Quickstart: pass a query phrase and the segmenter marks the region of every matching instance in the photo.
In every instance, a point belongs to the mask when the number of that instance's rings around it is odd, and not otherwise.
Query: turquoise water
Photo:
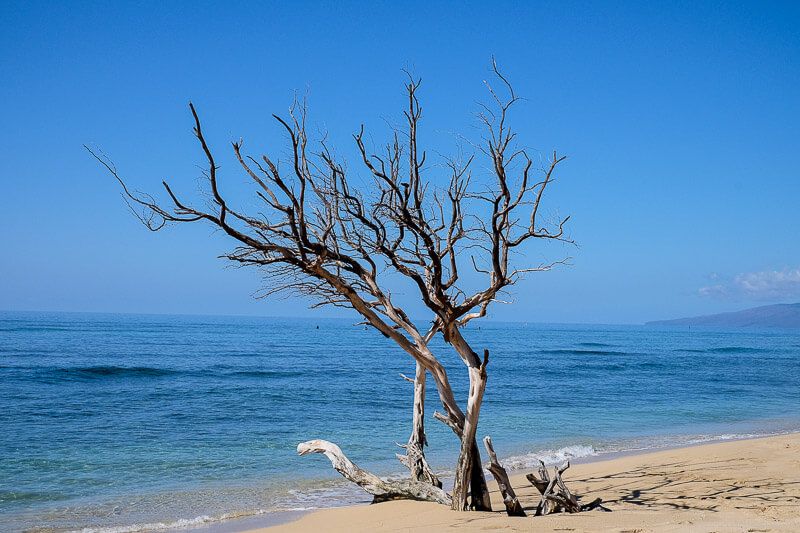
[[[321,437],[338,443],[353,460],[384,475],[403,474],[394,454],[409,432],[412,387],[397,375],[413,373],[412,361],[378,334],[348,320],[77,314],[0,313],[0,531],[79,529],[121,531],[175,527],[291,509],[306,509],[368,500],[362,493],[338,479],[323,456],[297,457],[294,450],[298,442]],[[467,331],[474,346],[491,350],[489,378],[479,434],[491,434],[499,453],[508,465],[523,469],[540,457],[550,460],[800,430],[800,331],[759,330],[720,331],[704,329],[484,323]],[[457,454],[457,442],[449,429],[429,418],[430,462],[446,476]],[[460,398],[466,396],[465,372],[453,354],[437,344]],[[437,406],[433,390],[428,395],[429,415]]]

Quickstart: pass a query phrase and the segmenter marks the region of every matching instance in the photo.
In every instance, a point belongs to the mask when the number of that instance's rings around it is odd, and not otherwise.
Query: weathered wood
[[[602,498],[597,498],[590,503],[581,505],[580,511],[588,511],[599,508],[607,512],[611,510],[602,506]]]
[[[567,511],[572,513],[581,511],[581,507],[576,498],[569,490],[563,481],[562,476],[563,472],[567,470],[570,465],[568,460],[563,467],[563,469],[556,469],[555,474],[556,481],[560,491],[560,495],[564,501],[563,505]]]
[[[402,446],[406,451],[405,455],[397,454],[397,458],[410,470],[412,480],[429,483],[441,489],[442,483],[429,466],[424,454],[424,448],[427,444],[427,440],[424,425],[426,381],[426,369],[417,361],[415,376],[413,380],[404,376],[403,377],[414,384],[414,393],[412,423],[412,430],[407,444]]]
[[[492,512],[491,498],[482,463],[481,456],[477,440],[473,438],[472,446],[473,454],[472,465],[470,473],[470,497],[471,501],[470,510]]]
[[[526,475],[526,477],[531,484],[539,491],[540,495],[544,494],[545,491],[549,483],[550,478],[545,465],[543,461],[539,460],[540,465],[538,471],[539,477],[532,473]]]
[[[405,445],[399,445],[406,450],[406,454],[395,454],[398,460],[411,471],[411,479],[422,482],[429,483],[434,486],[440,488],[442,487],[442,482],[429,466],[421,448],[414,444],[410,443]]]
[[[491,505],[480,462],[480,452],[477,447],[476,436],[478,420],[487,378],[486,367],[488,363],[488,350],[484,350],[484,360],[475,366],[469,366],[470,386],[459,457],[457,462],[453,490],[452,508],[459,511],[474,510],[491,510]],[[461,352],[463,347],[458,344],[457,339],[464,340],[460,336],[450,338],[457,350]],[[478,480],[475,470],[476,466],[480,468],[480,475]],[[482,480],[483,484],[479,492],[475,490],[475,486],[480,486]],[[472,487],[471,498],[471,503],[467,503],[471,492],[467,489]]]
[[[541,460],[537,476],[532,473],[527,474],[526,478],[541,493],[541,498],[536,510],[536,516],[558,512],[565,512],[574,513],[591,510],[599,507],[606,511],[610,511],[601,505],[602,499],[598,498],[587,504],[580,504],[577,497],[570,491],[563,480],[562,475],[570,466],[569,460],[558,467],[554,467],[554,474],[551,478],[544,464]]]
[[[549,479],[548,483],[544,491],[542,492],[540,501],[537,507],[535,515],[537,516],[550,514],[550,513],[555,511],[557,504],[554,503],[550,497],[553,495],[553,488],[556,483],[555,477]]]
[[[527,516],[511,484],[506,470],[499,462],[491,441],[491,436],[485,436],[483,441],[488,454],[490,461],[488,468],[494,477],[497,483],[506,508],[508,516]]]
[[[533,473],[530,473],[525,476],[531,484],[539,491],[540,495],[543,494],[549,482],[536,477]]]
[[[488,489],[480,459],[479,451],[477,451],[477,442],[473,440],[474,456],[479,458],[473,462],[470,478],[470,486],[473,502],[473,507],[477,510],[491,511],[491,504]],[[460,428],[450,417],[438,412],[433,413],[434,418],[447,425],[461,438],[462,432]],[[477,499],[474,495],[479,495]]]
[[[549,483],[550,478],[545,464],[542,460],[539,460],[540,465],[539,467],[539,471],[541,478],[545,483]]]
[[[405,499],[436,502],[445,505],[451,505],[451,498],[445,491],[428,483],[412,480],[404,480],[388,481],[381,478],[372,473],[362,469],[348,459],[336,444],[323,440],[312,440],[298,444],[297,451],[300,456],[312,453],[321,453],[327,456],[335,470],[348,480],[358,485],[373,496],[373,503],[394,500]]]

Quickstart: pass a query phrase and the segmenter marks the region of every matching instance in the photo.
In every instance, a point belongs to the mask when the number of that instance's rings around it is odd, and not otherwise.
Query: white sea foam
[[[717,441],[734,440],[739,440],[763,437],[779,435],[781,432],[767,432],[763,433],[751,433],[731,434],[709,435],[696,435],[686,441],[687,444],[697,444]]]
[[[218,517],[211,517],[207,515],[203,515],[190,519],[179,519],[172,522],[160,522],[141,524],[135,524],[124,526],[117,526],[90,528],[86,528],[79,530],[75,530],[83,533],[131,533],[147,531],[186,528],[224,520],[235,517],[226,517],[225,515]]]
[[[305,486],[301,488],[289,489],[284,497],[278,498],[268,510],[262,509],[245,512],[222,514],[218,516],[201,515],[194,518],[171,521],[142,523],[123,526],[91,527],[77,530],[73,533],[138,533],[148,531],[157,531],[191,529],[210,524],[274,513],[308,511],[321,508],[348,505],[365,501],[363,492],[353,485],[338,480],[334,482],[327,481],[320,486]],[[544,449],[500,459],[504,466],[510,470],[526,470],[539,467],[541,459],[548,466],[562,463],[568,460],[611,454],[623,454],[720,441],[735,440],[782,434],[789,430],[776,432],[703,434],[657,436],[629,439],[596,446],[584,444],[575,444],[558,448]],[[447,484],[452,474],[449,470],[439,472]],[[401,476],[386,476],[392,478]]]
[[[606,453],[621,454],[680,447],[723,441],[768,437],[795,432],[797,428],[783,431],[767,431],[755,433],[731,433],[675,435],[645,437],[623,441],[618,443],[605,446],[599,453],[606,454]]]
[[[594,447],[586,445],[570,445],[554,450],[548,449],[515,456],[508,457],[502,461],[505,467],[512,470],[519,470],[534,467],[538,467],[541,460],[547,465],[551,465],[563,462],[570,459],[593,456],[598,453]]]
[[[657,436],[626,440],[615,443],[607,443],[599,448],[589,445],[571,445],[556,449],[546,449],[520,455],[511,456],[502,460],[503,465],[510,470],[519,470],[539,467],[541,459],[546,465],[560,464],[567,460],[610,454],[623,454],[722,441],[747,439],[777,435],[788,432],[773,432],[755,433],[733,433]]]
[[[188,529],[192,530],[204,526],[234,520],[251,518],[280,513],[309,511],[321,508],[355,504],[366,501],[363,491],[356,486],[340,480],[332,481],[316,481],[314,486],[286,490],[285,495],[274,497],[267,509],[258,509],[211,515],[205,514],[189,518],[182,518],[169,521],[143,521],[126,525],[87,527],[71,530],[70,533],[137,533],[149,531],[163,531]]]
[[[208,524],[226,521],[236,519],[247,518],[276,512],[295,511],[306,511],[316,509],[313,507],[298,507],[291,508],[268,510],[261,509],[249,512],[229,513],[216,516],[201,515],[190,519],[179,519],[169,522],[158,522],[135,524],[120,526],[96,527],[91,527],[75,530],[71,533],[133,533],[149,531],[180,529],[191,528]]]

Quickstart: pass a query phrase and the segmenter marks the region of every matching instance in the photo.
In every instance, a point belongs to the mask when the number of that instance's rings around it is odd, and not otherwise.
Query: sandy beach
[[[320,510],[303,516],[294,522],[252,531],[265,533],[294,532],[444,531],[454,529],[465,531],[507,530],[512,531],[627,532],[675,531],[702,532],[739,532],[800,531],[800,433],[780,436],[707,444],[575,465],[564,475],[568,484],[585,502],[600,496],[611,513],[598,510],[573,515],[561,514],[542,517],[513,518],[506,516],[495,485],[491,480],[494,513],[456,513],[436,504],[404,501]],[[512,481],[526,509],[534,507],[538,494],[521,472],[512,476]]]

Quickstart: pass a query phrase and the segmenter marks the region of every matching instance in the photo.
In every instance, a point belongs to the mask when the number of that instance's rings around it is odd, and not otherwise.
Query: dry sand
[[[506,516],[493,480],[493,507],[498,511],[490,513],[457,513],[437,504],[403,501],[321,510],[310,513],[293,522],[255,531],[266,533],[295,532],[399,532],[458,531],[623,532],[679,531],[684,532],[753,532],[782,531],[800,532],[800,433],[782,436],[709,444],[618,458],[573,466],[564,476],[570,488],[587,502],[599,495],[611,512],[597,510],[573,515],[561,514],[542,517],[513,518]],[[526,508],[534,507],[538,494],[521,473],[511,479]]]

